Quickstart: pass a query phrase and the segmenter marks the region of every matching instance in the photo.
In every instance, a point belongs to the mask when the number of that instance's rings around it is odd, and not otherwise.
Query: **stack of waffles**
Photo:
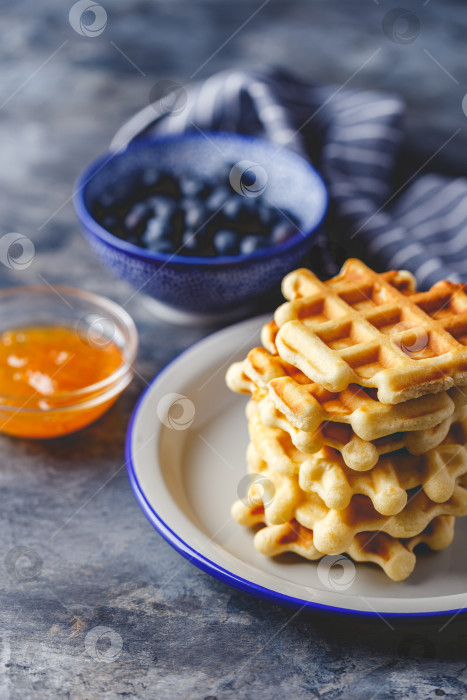
[[[348,260],[338,276],[323,283],[306,268],[290,273],[283,281],[283,294],[288,301],[277,309],[273,321],[262,328],[262,347],[253,348],[244,360],[229,367],[226,384],[233,390],[251,396],[247,406],[250,441],[246,455],[251,484],[247,498],[235,502],[231,514],[241,524],[258,527],[254,540],[258,552],[271,556],[290,551],[312,560],[345,553],[356,561],[377,563],[392,580],[404,580],[413,570],[416,558],[413,550],[422,543],[435,551],[447,547],[453,539],[455,517],[467,514],[467,391],[461,387],[467,384],[467,294],[464,286],[442,281],[426,292],[417,292],[414,277],[407,271],[374,272],[359,260]]]

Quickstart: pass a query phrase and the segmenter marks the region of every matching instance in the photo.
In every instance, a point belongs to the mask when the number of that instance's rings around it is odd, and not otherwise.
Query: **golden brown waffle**
[[[259,507],[264,505],[266,519],[268,524],[284,524],[295,518],[303,526],[313,531],[315,547],[324,554],[339,554],[347,550],[355,536],[362,532],[383,532],[395,538],[409,538],[419,534],[425,529],[434,518],[440,515],[462,516],[467,514],[467,490],[460,484],[462,476],[455,486],[451,497],[443,503],[433,503],[422,489],[409,491],[407,503],[399,513],[392,515],[383,515],[376,510],[370,498],[365,495],[354,495],[347,507],[339,510],[328,507],[317,493],[302,491],[297,476],[286,476],[265,466],[257,466],[254,462],[254,454],[252,467],[260,477],[254,478],[247,498],[236,502],[232,509],[232,515],[239,523],[248,525],[252,506]]]
[[[240,362],[236,362],[229,366],[225,377],[227,386],[233,391],[242,394],[247,394],[254,395],[258,388],[252,380],[246,374],[244,370],[245,362],[241,361]],[[263,395],[266,393],[263,390]]]
[[[274,342],[282,359],[297,367],[308,377],[332,392],[341,392],[354,384],[377,389],[381,403],[394,404],[467,383],[467,295],[465,286],[444,281],[436,283],[428,292],[417,292],[414,277],[406,271],[394,271],[378,274],[356,259],[348,259],[339,275],[323,283],[311,271],[303,269],[291,273],[283,280],[283,294],[289,301],[278,308],[274,319],[280,329]]]
[[[397,538],[409,538],[421,533],[434,518],[440,515],[462,516],[467,514],[467,492],[461,485],[456,485],[452,497],[443,504],[436,504],[429,500],[424,491],[418,491],[415,495],[411,494],[407,505],[399,514],[391,516],[383,516],[376,511],[368,497],[358,495],[353,498],[348,508],[340,511],[327,508],[319,497],[308,498],[296,510],[296,519],[306,527],[313,529],[316,546],[326,554],[336,554],[346,550],[351,543],[355,535],[361,532],[383,532]]]
[[[380,403],[372,391],[353,384],[342,392],[334,393],[309,380],[303,373],[278,357],[270,354],[266,349],[258,347],[251,350],[245,361],[233,364],[227,372],[226,379],[228,386],[236,392],[264,396],[266,391],[278,409],[295,428],[312,433],[326,421],[341,423],[351,426],[356,435],[367,442],[404,431],[416,431],[432,428],[453,415],[454,411],[467,404],[467,396],[458,389],[418,398],[393,406]]]
[[[384,533],[361,533],[356,536],[345,552],[356,561],[378,564],[393,581],[402,581],[410,575],[415,567],[416,557],[413,551],[419,544],[424,544],[433,550],[442,550],[451,544],[454,534],[454,516],[438,516],[418,535],[411,538],[399,540]],[[310,560],[317,560],[325,556],[314,546],[313,532],[294,520],[281,525],[267,525],[258,531],[254,538],[255,547],[261,553],[268,556],[274,556],[288,552],[292,552]],[[260,507],[252,516],[250,524],[262,524],[265,519]]]
[[[277,355],[277,348],[275,342],[276,338],[279,328],[274,320],[273,320],[263,326],[261,333],[261,341],[264,347],[273,355]]]
[[[285,477],[291,477],[294,484],[298,476],[298,484],[303,492],[317,494],[329,509],[341,510],[348,507],[353,496],[358,494],[367,496],[371,501],[375,510],[383,515],[393,515],[399,513],[407,503],[407,491],[421,486],[430,500],[436,503],[443,503],[452,496],[457,479],[467,473],[467,451],[464,440],[467,430],[467,423],[454,425],[444,443],[422,456],[411,456],[404,450],[382,457],[372,470],[363,474],[350,469],[345,465],[339,453],[331,448],[324,448],[312,456],[305,456],[293,446],[289,438],[281,430],[265,428],[255,415],[248,421],[252,444],[248,451],[249,471],[254,464],[255,473],[261,474],[269,470]],[[274,488],[278,493],[287,481],[273,475]],[[286,516],[278,510],[279,522],[283,522]],[[290,484],[287,488],[295,493],[295,487]],[[277,502],[273,507],[278,508]]]
[[[346,425],[341,423],[323,422],[315,431],[309,432],[295,428],[277,408],[268,396],[260,397],[254,402],[258,408],[262,423],[266,426],[272,428],[279,428],[288,433],[293,444],[297,449],[306,454],[314,453],[325,447],[332,447],[340,452],[345,463],[348,467],[357,471],[366,471],[374,467],[381,456],[404,448],[412,455],[421,455],[439,445],[446,437],[452,424],[467,418],[467,405],[460,393],[453,397],[463,399],[456,402],[454,413],[435,427],[422,430],[396,433],[373,441],[365,441],[356,435],[350,425]]]
[[[360,474],[347,468],[338,454],[331,448],[324,448],[302,464],[299,475],[299,485],[304,491],[317,493],[329,508],[340,510],[347,507],[355,494],[365,495],[370,499],[376,511],[384,515],[393,515],[399,513],[407,503],[407,492],[421,485],[427,497],[434,503],[445,503],[454,493],[457,478],[467,473],[467,451],[464,445],[448,444],[439,446],[425,455],[416,457],[401,451],[382,457],[374,469],[364,474]]]

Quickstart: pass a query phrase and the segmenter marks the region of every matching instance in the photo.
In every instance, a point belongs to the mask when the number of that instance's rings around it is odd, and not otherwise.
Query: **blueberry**
[[[218,187],[213,189],[209,196],[206,198],[205,202],[206,208],[213,212],[219,210],[228,200],[230,196],[228,191],[222,187]]]
[[[223,208],[223,214],[229,220],[247,227],[250,229],[258,228],[259,225],[256,214],[257,204],[255,200],[250,198],[239,196],[241,195],[232,195]]]
[[[144,202],[140,202],[133,205],[129,212],[126,216],[124,222],[125,227],[128,233],[132,234],[143,228],[147,222],[151,217],[152,211],[150,206]]]
[[[241,199],[237,196],[231,197],[224,206],[223,211],[224,215],[229,219],[234,221],[238,221],[245,208]]]
[[[114,192],[110,191],[106,191],[101,194],[96,202],[97,205],[103,209],[110,209],[118,204],[118,200]]]
[[[202,193],[205,187],[205,184],[202,180],[191,177],[186,176],[179,179],[179,187],[181,196],[188,198],[195,198],[201,196]]]
[[[172,254],[176,253],[175,245],[171,240],[167,239],[163,239],[156,241],[147,247],[152,251],[162,253],[168,254]]]
[[[162,241],[170,241],[170,229],[165,220],[153,218],[148,221],[146,229],[142,237],[142,240],[145,245],[150,248]]]
[[[182,248],[180,251],[181,254],[194,255],[199,255],[199,248],[200,240],[198,236],[192,230],[188,230],[183,233],[182,239]]]
[[[173,199],[164,195],[153,195],[152,197],[148,198],[147,203],[151,208],[155,217],[167,219],[173,214],[176,205]]]
[[[218,188],[218,184],[216,182],[205,180],[203,180],[203,186],[198,196],[200,199],[205,200],[211,196],[216,190]]]
[[[107,231],[114,232],[117,228],[119,224],[119,219],[116,215],[108,214],[101,219],[100,223]]]
[[[225,255],[234,255],[238,253],[239,243],[239,238],[238,234],[230,230],[219,230],[214,234],[213,241],[214,247],[217,254],[222,256]]]
[[[293,236],[297,232],[291,224],[287,222],[281,221],[274,226],[269,236],[269,238],[271,245],[276,245],[282,243]]]
[[[197,229],[202,226],[208,217],[208,216],[203,206],[195,200],[187,200],[182,201],[182,208],[185,214],[184,224],[185,223],[186,228]]]
[[[158,182],[160,178],[160,172],[153,168],[146,168],[142,173],[141,177],[141,181],[144,186],[148,188],[153,188]]]
[[[264,237],[260,235],[248,235],[243,237],[240,243],[240,253],[245,254],[249,254],[262,249],[266,248],[268,244]]]

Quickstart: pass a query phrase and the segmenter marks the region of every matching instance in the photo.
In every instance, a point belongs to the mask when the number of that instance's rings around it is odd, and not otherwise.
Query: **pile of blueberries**
[[[176,177],[171,173],[155,169],[145,169],[133,184],[133,190],[120,192],[118,187],[104,191],[95,203],[92,214],[101,226],[120,238],[149,250],[167,254],[178,254],[188,256],[227,256],[252,253],[281,243],[297,233],[298,225],[291,213],[279,211],[268,202],[265,196],[246,196],[235,191],[229,182],[230,165],[214,179],[210,180],[193,174]]]

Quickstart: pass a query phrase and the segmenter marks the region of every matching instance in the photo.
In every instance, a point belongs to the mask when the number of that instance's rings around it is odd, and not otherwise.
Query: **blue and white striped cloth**
[[[179,103],[155,115],[153,104],[141,111],[121,129],[114,140],[114,145],[148,133],[173,133],[188,130],[219,130],[262,135],[280,145],[285,145],[309,157],[327,182],[331,200],[326,233],[321,236],[313,252],[312,264],[322,276],[334,274],[343,260],[351,255],[361,257],[373,267],[380,270],[393,268],[408,269],[414,273],[421,288],[427,288],[439,279],[467,282],[467,179],[429,174],[411,178],[401,191],[395,190],[392,185],[396,161],[403,135],[401,120],[405,107],[398,97],[373,91],[357,92],[346,88],[310,86],[279,70],[252,72],[234,70],[216,74],[205,81],[179,89]]]

